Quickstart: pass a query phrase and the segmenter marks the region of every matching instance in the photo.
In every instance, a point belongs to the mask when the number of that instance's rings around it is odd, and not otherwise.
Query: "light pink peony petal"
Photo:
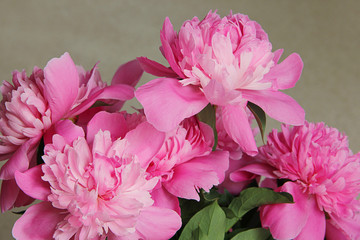
[[[70,109],[76,98],[78,93],[79,83],[79,77],[76,66],[68,53],[64,53],[60,58],[54,58],[48,62],[44,70],[45,81],[44,79],[45,90],[44,94],[49,104],[52,114],[52,121],[55,122],[62,118],[63,116],[67,114]]]
[[[303,67],[303,63],[301,57],[296,53],[292,53],[294,54],[289,55],[286,59],[279,64],[275,65],[269,72],[269,73],[264,76],[265,79],[276,79],[276,88],[279,89],[286,89],[294,87],[296,83],[299,79],[301,75]]]
[[[85,136],[84,132],[82,128],[74,124],[72,121],[68,120],[61,120],[53,125],[50,129],[48,129],[44,135],[44,141],[45,145],[52,142],[52,138],[54,134],[58,134],[62,136],[66,141],[67,144],[70,144],[79,137],[83,137]]]
[[[168,131],[172,130],[184,119],[193,116],[202,110],[208,103],[203,94],[198,88],[191,86],[182,86],[177,79],[167,78],[160,78],[151,81],[143,86],[139,87],[135,94],[136,97],[143,106],[145,113],[149,122],[154,125],[154,127],[161,131]]]
[[[49,194],[51,194],[50,185],[48,182],[42,180],[41,178],[44,174],[42,170],[42,165],[38,165],[32,168],[31,168],[23,173],[19,171],[15,172],[15,176],[16,182],[21,189],[23,191],[28,195],[32,197],[33,198],[41,200],[46,201]]]
[[[24,171],[28,169],[31,158],[34,154],[37,146],[40,139],[36,138],[32,138],[23,144],[13,155],[2,167],[0,171],[0,179],[5,180],[13,179],[15,171]]]
[[[203,190],[208,191],[215,185],[217,185],[223,181],[225,176],[225,172],[228,168],[229,164],[229,156],[228,152],[222,151],[213,151],[209,156],[198,157],[179,165],[175,167],[172,179],[168,181],[163,183],[164,187],[172,194],[178,197],[190,199],[200,200],[199,196],[197,192],[200,188],[205,189]]]
[[[139,62],[141,66],[144,71],[155,76],[164,77],[166,77],[175,78],[179,76],[170,68],[166,67],[163,65],[159,63],[149,59],[145,57],[140,57],[136,59],[139,61]]]
[[[249,155],[252,156],[256,155],[258,152],[256,144],[253,133],[251,127],[249,123],[248,116],[243,106],[237,106],[229,105],[227,106],[221,107],[222,121],[223,121],[224,129],[233,140],[238,143],[242,150]]]
[[[174,42],[177,36],[177,34],[174,30],[169,18],[167,17],[164,22],[162,30],[160,33],[160,39],[162,43],[162,47],[163,53],[168,62],[169,62],[170,66],[174,72],[180,76],[180,78],[185,78],[185,76],[179,66],[176,60],[173,52],[171,46]]]
[[[51,203],[47,202],[42,202],[29,207],[26,211],[24,215],[15,222],[12,232],[14,238],[20,240],[25,239],[23,240],[31,239],[44,240],[53,239],[53,235],[56,227],[59,222],[64,219],[64,215],[62,214],[63,210],[54,208],[52,207]]]
[[[153,207],[154,206],[170,209],[175,211],[176,212],[180,215],[181,213],[181,211],[178,198],[168,192],[165,188],[161,187],[157,189],[152,191],[151,194],[152,198],[154,201]]]
[[[87,142],[92,143],[96,134],[100,131],[99,130],[105,131],[106,130],[110,131],[112,140],[114,141],[116,139],[120,137],[122,138],[126,135],[127,129],[126,122],[123,115],[119,113],[110,113],[103,111],[101,111],[94,115],[94,116],[89,122],[87,126]]]
[[[129,100],[134,97],[134,88],[131,86],[123,84],[115,84],[117,85],[112,85],[101,89],[96,92],[88,97],[88,99],[83,102],[78,106],[69,112],[66,116],[67,117],[72,117],[77,115],[83,112],[92,106],[97,100],[101,100],[110,99],[124,101]]]
[[[305,120],[305,112],[301,106],[291,97],[281,92],[268,90],[258,91],[242,90],[243,96],[244,98],[260,107],[271,117],[277,120],[287,124],[296,125],[303,125]]]
[[[293,239],[300,234],[307,222],[310,214],[312,214],[309,207],[313,205],[314,198],[308,198],[308,195],[304,194],[302,190],[298,184],[291,182],[287,182],[277,190],[275,191],[280,192],[288,192],[293,196],[294,202],[293,204],[283,203],[285,204],[279,204],[267,205],[260,208],[260,215],[262,226],[265,228],[269,228],[272,235],[275,239],[283,240],[288,239]]]
[[[137,221],[136,228],[137,231],[142,238],[151,240],[151,239],[155,240],[170,239],[177,231],[181,226],[181,218],[176,212],[169,209],[156,207],[148,207],[140,212],[139,220]]]
[[[157,154],[164,142],[165,137],[165,133],[157,131],[152,125],[147,122],[142,122],[144,123],[139,124],[136,128],[127,133],[125,137],[128,143],[126,148],[126,152],[132,155],[132,154],[137,156],[142,167],[146,168],[150,159],[156,154]]]

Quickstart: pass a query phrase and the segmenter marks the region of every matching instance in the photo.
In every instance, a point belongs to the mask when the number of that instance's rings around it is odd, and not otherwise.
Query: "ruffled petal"
[[[167,78],[160,78],[151,81],[143,86],[139,87],[135,94],[136,97],[143,106],[145,113],[149,122],[155,126],[158,130],[167,132],[174,129],[183,119],[193,116],[202,110],[208,103],[203,94],[197,87],[191,86],[183,86],[177,79]]]
[[[154,206],[170,209],[173,210],[179,214],[180,216],[181,212],[181,211],[178,198],[168,192],[165,188],[161,187],[157,189],[152,191],[151,194],[152,198],[154,201],[153,207]]]
[[[305,112],[301,106],[291,97],[281,92],[277,91],[266,90],[258,91],[246,90],[242,90],[243,97],[249,101],[257,105],[263,109],[269,116],[279,121],[287,124],[296,125],[303,125],[305,120]]]

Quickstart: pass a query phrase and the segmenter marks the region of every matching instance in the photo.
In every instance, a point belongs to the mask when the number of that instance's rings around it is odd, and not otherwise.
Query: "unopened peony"
[[[349,149],[347,137],[334,128],[327,127],[322,123],[307,123],[303,126],[293,127],[282,125],[282,132],[273,131],[269,134],[267,144],[260,148],[260,153],[266,164],[273,168],[273,177],[287,181],[275,191],[290,192],[294,198],[294,204],[284,204],[268,205],[262,208],[260,213],[262,225],[269,228],[275,239],[324,239],[326,234],[326,239],[360,239],[360,204],[356,198],[360,192],[360,153],[354,155]]]
[[[137,62],[131,62],[119,68],[118,72],[113,81],[113,85],[108,86],[102,81],[96,65],[90,72],[76,66],[67,52],[59,58],[55,58],[49,61],[44,70],[35,67],[30,77],[26,75],[25,71],[21,72],[15,71],[13,75],[13,85],[5,80],[1,88],[3,98],[0,104],[0,156],[1,160],[9,159],[0,170],[0,177],[3,181],[1,193],[1,210],[4,211],[16,206],[28,205],[30,199],[21,193],[15,183],[14,176],[14,171],[24,171],[36,164],[35,153],[38,145],[44,134],[60,120],[66,118],[71,119],[90,108],[97,100],[110,99],[124,101],[133,97],[133,89],[127,81],[137,82],[142,72]],[[121,80],[125,76],[130,79]]]
[[[30,169],[24,173],[16,172],[16,180],[23,191],[33,197],[44,201],[30,207],[20,219],[14,225],[13,234],[16,239],[73,239],[85,240],[90,239],[168,239],[180,228],[181,224],[180,216],[172,210],[153,206],[154,202],[151,196],[151,192],[157,183],[159,178],[147,178],[147,174],[140,164],[140,158],[145,160],[153,156],[153,152],[157,150],[156,145],[157,139],[152,139],[155,143],[154,149],[143,149],[144,138],[156,131],[150,124],[144,122],[131,131],[123,138],[116,138],[122,131],[115,131],[113,136],[108,130],[95,132],[89,131],[86,140],[81,128],[66,123],[71,130],[53,136],[53,143],[45,146],[44,164]],[[98,125],[92,121],[91,129],[96,129]]]
[[[196,17],[185,22],[176,34],[170,21],[167,17],[160,35],[162,45],[161,50],[170,65],[170,69],[145,57],[139,58],[144,70],[154,75],[164,77],[153,80],[139,88],[134,94],[143,106],[149,122],[162,131],[168,131],[174,129],[183,119],[197,114],[208,104],[216,105],[218,110],[222,115],[225,130],[232,139],[239,144],[242,150],[251,155],[256,155],[257,147],[250,127],[245,109],[249,101],[261,107],[269,116],[286,123],[300,126],[304,121],[304,112],[294,99],[279,91],[294,87],[301,74],[303,63],[298,54],[292,54],[279,64],[278,62],[283,51],[279,50],[272,52],[272,47],[267,35],[258,23],[241,14],[231,14],[223,18],[211,10],[206,17],[201,21]]]

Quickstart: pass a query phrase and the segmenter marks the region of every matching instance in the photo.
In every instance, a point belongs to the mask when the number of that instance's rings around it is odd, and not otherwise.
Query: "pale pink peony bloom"
[[[275,191],[290,192],[294,198],[294,204],[284,204],[268,205],[261,208],[260,214],[263,227],[269,228],[275,239],[324,239],[325,235],[327,239],[360,239],[360,203],[356,198],[360,192],[360,154],[353,154],[349,148],[347,137],[334,128],[330,128],[323,123],[305,123],[304,126],[293,127],[282,125],[282,132],[273,131],[269,134],[267,145],[260,147],[260,153],[268,169],[273,168],[272,175],[267,177],[289,180]]]
[[[129,81],[138,82],[142,71],[139,65],[135,60],[119,68],[111,86],[107,86],[101,79],[96,64],[90,72],[76,66],[67,52],[59,58],[55,58],[49,61],[43,71],[35,67],[31,76],[27,77],[25,71],[21,72],[15,71],[13,75],[13,84],[4,80],[1,90],[3,98],[0,104],[0,159],[9,159],[0,170],[0,177],[3,181],[1,195],[1,210],[5,211],[15,206],[26,205],[30,199],[24,197],[17,187],[14,178],[14,171],[24,171],[36,164],[35,153],[42,136],[61,119],[73,118],[90,108],[98,100],[113,100],[124,101],[133,97],[133,88]],[[132,79],[127,70],[132,72]]]
[[[134,94],[143,106],[149,122],[162,131],[168,131],[174,129],[183,119],[197,114],[209,103],[216,105],[222,116],[225,130],[232,139],[239,144],[242,150],[252,156],[258,152],[245,111],[248,100],[259,106],[271,117],[288,124],[301,125],[304,121],[304,111],[294,99],[279,91],[294,87],[300,76],[303,66],[302,60],[298,54],[292,54],[279,64],[278,62],[283,50],[272,51],[272,47],[267,35],[258,23],[241,14],[231,14],[223,18],[211,10],[206,17],[201,21],[196,17],[185,22],[178,33],[175,32],[170,20],[166,17],[160,36],[162,44],[161,50],[170,65],[170,69],[144,57],[138,58],[144,70],[156,76],[167,77],[155,79],[140,87]]]
[[[115,136],[124,134],[124,130],[114,131],[114,136],[108,130],[95,132],[89,131],[85,140],[83,129],[67,121],[66,125],[71,131],[62,132],[62,135],[54,134],[52,143],[45,146],[44,164],[30,169],[23,173],[15,172],[16,180],[23,191],[33,197],[45,201],[30,207],[20,219],[14,225],[13,234],[16,239],[81,239],[107,239],[111,240],[120,239],[167,239],[174,235],[181,225],[181,218],[174,210],[154,206],[154,201],[151,197],[151,192],[157,183],[159,178],[152,178],[148,179],[146,171],[140,165],[140,158],[147,159],[152,157],[154,151],[158,151],[159,142],[155,137],[153,146],[143,146],[144,136],[148,138],[156,130],[149,124],[145,122],[125,134],[123,139]],[[93,129],[97,128],[99,122],[93,121],[89,126]],[[105,113],[105,117],[117,115]],[[135,150],[140,150],[138,155],[134,154]],[[140,151],[145,148],[151,148],[144,151]],[[36,218],[36,225],[32,224]]]

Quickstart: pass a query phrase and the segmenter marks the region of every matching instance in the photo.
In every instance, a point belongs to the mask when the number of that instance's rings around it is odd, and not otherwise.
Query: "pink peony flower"
[[[69,122],[65,122],[70,131],[62,132],[62,135],[54,134],[52,143],[45,146],[44,164],[30,169],[23,173],[15,172],[16,180],[23,191],[33,197],[44,201],[30,207],[20,219],[14,225],[13,234],[16,239],[104,239],[167,239],[174,235],[181,225],[180,216],[172,210],[155,206],[150,193],[158,182],[158,178],[148,179],[146,171],[140,166],[140,158],[147,159],[153,156],[153,152],[158,150],[157,143],[159,139],[154,139],[153,149],[147,149],[143,152],[144,135],[147,139],[155,130],[152,126],[145,122],[141,124],[121,138],[115,137],[124,131],[114,131],[114,137],[108,130],[95,132],[89,131],[85,140],[83,130]],[[98,124],[95,120],[89,128],[96,129]],[[140,150],[138,154],[134,154],[135,150]],[[31,224],[36,218],[36,225]],[[29,228],[30,223],[33,227]]]
[[[282,125],[282,132],[273,131],[269,134],[267,144],[259,149],[266,164],[273,168],[273,175],[277,178],[289,180],[275,191],[288,192],[294,196],[294,204],[284,204],[268,205],[261,208],[261,219],[263,227],[268,227],[275,239],[324,239],[325,235],[327,239],[360,239],[360,203],[356,198],[360,192],[360,153],[354,155],[348,147],[347,137],[334,128],[327,127],[324,123],[305,123],[304,126],[293,127]]]
[[[80,67],[76,67],[69,54],[65,53],[62,57],[51,59],[43,70],[36,67],[30,77],[27,77],[25,71],[21,72],[15,71],[13,75],[13,85],[5,80],[1,88],[3,98],[0,104],[0,153],[0,160],[9,159],[0,170],[0,177],[3,181],[1,193],[1,210],[5,211],[15,206],[26,205],[30,200],[23,195],[16,186],[14,175],[15,171],[24,171],[36,164],[35,151],[43,135],[61,119],[73,118],[91,107],[99,99],[112,99],[122,101],[133,98],[133,88],[128,83],[129,79],[122,80],[125,76],[131,79],[131,74],[123,72],[133,71],[132,81],[137,82],[142,72],[139,65],[135,60],[119,68],[119,72],[113,79],[113,85],[107,86],[101,79],[96,64],[91,71],[87,72]]]
[[[109,131],[120,137],[126,135],[128,139],[137,139],[137,144],[133,146],[143,146],[140,148],[130,149],[133,147],[128,145],[128,151],[133,152],[139,156],[139,161],[142,168],[146,169],[148,179],[154,178],[159,179],[159,183],[152,192],[152,196],[156,206],[170,208],[180,213],[178,197],[199,200],[198,190],[201,188],[207,191],[214,186],[222,182],[224,178],[224,174],[228,167],[229,156],[227,151],[218,150],[212,152],[212,147],[214,143],[213,131],[209,126],[202,122],[198,121],[196,117],[186,119],[175,129],[165,133],[154,129],[150,135],[145,135],[140,131],[135,131],[142,136],[136,136],[134,131],[129,137],[126,132],[136,128],[143,124],[149,124],[142,113],[127,114],[123,112],[119,113],[114,113],[98,112],[89,123],[87,133],[88,141],[100,129]],[[141,157],[142,154],[153,157]],[[122,132],[118,129],[121,124]]]
[[[257,155],[257,149],[247,117],[245,109],[249,101],[261,107],[271,117],[288,124],[301,125],[304,121],[304,111],[294,99],[279,91],[294,87],[300,76],[303,66],[302,60],[297,53],[292,54],[279,64],[278,62],[283,50],[272,51],[272,47],[267,35],[258,23],[241,14],[231,14],[221,19],[215,12],[211,12],[201,21],[196,17],[185,22],[177,34],[173,29],[170,20],[166,17],[160,37],[162,44],[161,50],[170,65],[170,69],[144,57],[138,59],[144,70],[154,75],[164,77],[153,80],[139,88],[134,94],[143,106],[149,122],[162,131],[168,131],[173,129],[184,119],[198,113],[208,104],[216,105],[222,116],[225,130],[232,139],[239,144],[242,150],[251,155]]]
[[[208,192],[214,185],[220,184],[224,180],[225,172],[228,168],[229,160],[229,155],[227,151],[217,150],[212,152],[212,147],[214,143],[213,131],[210,126],[198,121],[196,117],[184,119],[176,129],[166,133],[166,136],[163,144],[155,156],[147,162],[142,162],[142,166],[146,168],[151,177],[160,177],[160,184],[153,193],[155,203],[161,206],[166,206],[180,212],[178,201],[177,197],[188,199],[200,200],[198,193],[201,188]]]

